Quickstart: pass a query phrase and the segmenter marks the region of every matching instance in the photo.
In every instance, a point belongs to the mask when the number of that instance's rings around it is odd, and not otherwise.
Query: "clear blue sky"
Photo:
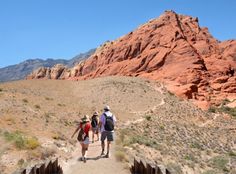
[[[199,17],[201,26],[207,26],[214,37],[220,40],[232,39],[236,39],[236,0],[82,0],[0,0],[0,67],[18,63],[30,58],[61,58],[68,59],[80,53],[96,47],[105,41],[115,39],[131,31],[140,25],[148,21],[149,19],[157,17],[162,14],[164,10],[171,9],[179,13]]]

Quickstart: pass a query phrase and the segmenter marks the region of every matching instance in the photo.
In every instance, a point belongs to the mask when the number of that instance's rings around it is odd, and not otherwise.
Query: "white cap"
[[[107,104],[104,108],[105,111],[109,111],[110,109],[110,108]]]

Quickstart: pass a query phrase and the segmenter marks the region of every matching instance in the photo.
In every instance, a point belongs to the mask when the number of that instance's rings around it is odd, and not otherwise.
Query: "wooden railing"
[[[14,174],[63,174],[62,168],[60,167],[58,163],[58,159],[57,159],[53,161],[48,161],[50,162],[46,163],[40,165],[36,165],[30,169],[29,170],[25,169],[19,172],[15,172]],[[172,174],[166,169],[162,169],[157,165],[147,163],[142,161],[135,158],[134,161],[134,163],[130,169],[131,173],[132,174]]]
[[[151,164],[144,162],[141,160],[134,159],[134,163],[132,167],[131,168],[131,174],[172,174],[166,169],[161,169],[159,166]]]
[[[47,162],[47,163],[42,164],[38,165],[36,165],[30,169],[29,170],[25,169],[22,170],[18,172],[15,173],[18,174],[63,174],[62,168],[60,167],[58,163],[58,159],[55,159],[57,160]]]

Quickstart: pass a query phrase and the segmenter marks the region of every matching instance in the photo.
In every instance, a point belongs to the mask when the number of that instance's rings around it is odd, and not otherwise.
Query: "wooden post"
[[[140,168],[139,173],[142,174],[148,174],[146,173],[146,169],[145,165],[141,159],[140,164],[139,170]]]
[[[166,174],[171,174],[169,170],[167,168],[166,170]]]
[[[138,174],[139,172],[139,163],[135,157],[134,162],[134,174]]]
[[[156,174],[163,174],[161,170],[157,165],[156,168]]]
[[[32,169],[31,167],[31,172],[30,170],[29,174],[36,174],[36,170],[35,165]]]
[[[21,171],[20,170],[20,174],[26,174],[26,169],[25,169]]]

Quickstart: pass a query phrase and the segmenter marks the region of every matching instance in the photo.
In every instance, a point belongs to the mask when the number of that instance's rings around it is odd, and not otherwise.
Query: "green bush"
[[[146,115],[145,118],[147,121],[151,121],[151,116],[150,115]]]
[[[211,164],[213,168],[215,168],[225,171],[226,170],[226,166],[229,161],[226,157],[222,156],[215,156],[217,157],[213,157],[211,160]]]
[[[15,146],[19,149],[34,149],[38,147],[40,145],[37,139],[35,138],[33,138],[29,137],[29,138],[25,136],[20,132],[18,131],[14,131],[16,132],[4,132],[4,136],[7,141],[13,142]]]
[[[217,113],[218,112],[222,113],[226,113],[235,117],[236,117],[236,108],[234,107],[235,108],[231,108],[227,106],[222,105],[224,106],[222,106],[219,108],[211,106],[208,110],[208,112]]]

